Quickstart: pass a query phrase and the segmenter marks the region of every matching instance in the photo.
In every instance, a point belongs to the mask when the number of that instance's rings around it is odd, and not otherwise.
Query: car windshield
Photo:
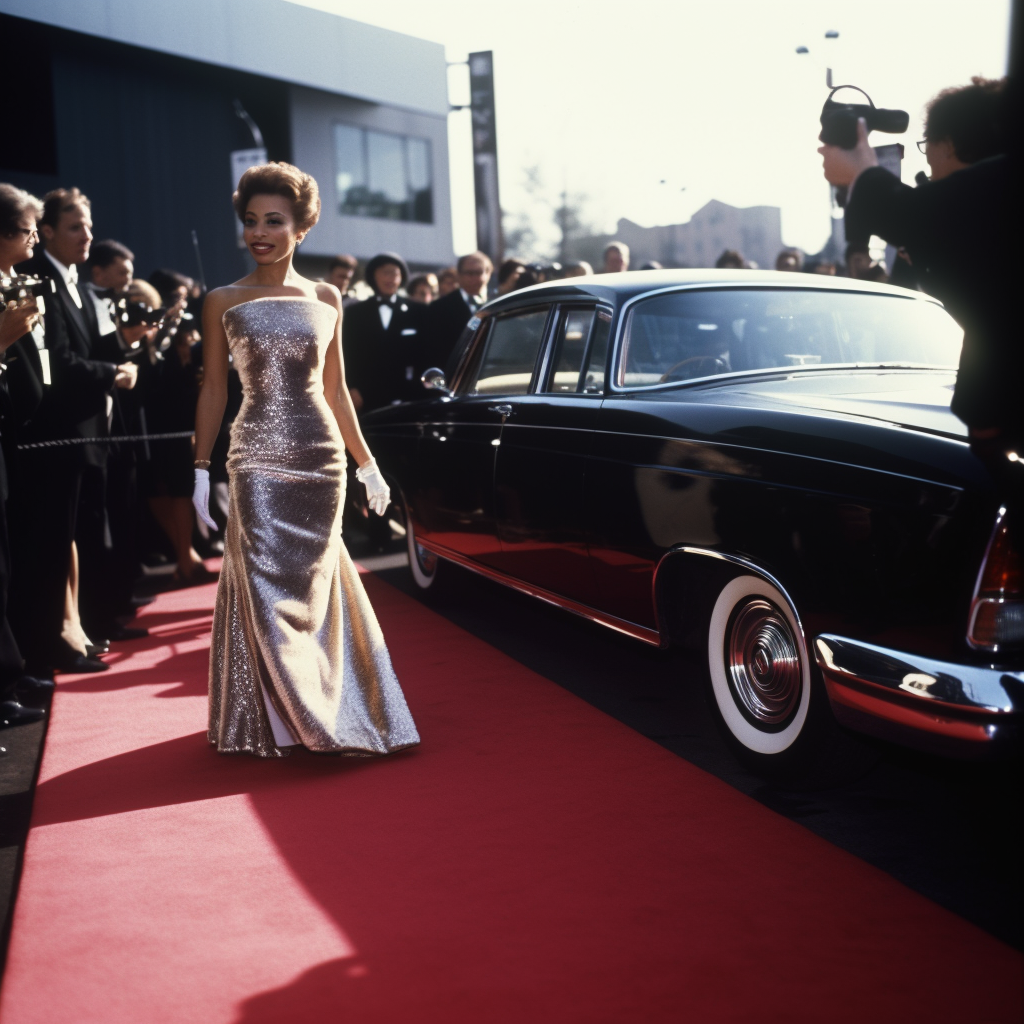
[[[658,295],[638,302],[629,313],[617,382],[620,387],[646,387],[727,373],[834,364],[901,364],[957,367],[964,332],[938,304],[908,297],[811,289],[751,289],[743,288],[680,292]]]

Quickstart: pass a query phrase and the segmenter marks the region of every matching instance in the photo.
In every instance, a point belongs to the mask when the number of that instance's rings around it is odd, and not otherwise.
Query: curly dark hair
[[[278,195],[291,200],[296,225],[301,232],[307,230],[317,223],[320,213],[321,205],[317,183],[312,177],[291,164],[283,162],[272,162],[252,167],[245,171],[232,198],[234,208],[239,220],[244,220],[246,208],[255,195]]]
[[[943,90],[928,104],[924,129],[925,140],[934,142],[949,139],[959,160],[967,165],[1004,152],[1004,141],[1000,128],[1001,102],[1005,79],[992,80],[974,76],[970,85]]]

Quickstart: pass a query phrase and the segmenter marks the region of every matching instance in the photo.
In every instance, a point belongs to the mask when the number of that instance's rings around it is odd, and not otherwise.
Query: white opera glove
[[[364,484],[367,494],[367,502],[370,509],[382,517],[390,502],[390,490],[381,473],[374,458],[371,457],[367,462],[357,468],[355,475],[358,481]]]
[[[209,514],[210,480],[209,470],[196,468],[194,490],[192,501],[199,519],[211,529],[215,531],[219,528]]]

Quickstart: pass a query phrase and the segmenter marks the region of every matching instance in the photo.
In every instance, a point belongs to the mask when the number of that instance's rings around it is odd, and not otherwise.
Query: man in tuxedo
[[[22,706],[21,702],[38,700],[52,684],[26,676],[23,658],[8,619],[8,601],[11,571],[11,553],[7,523],[6,504],[10,496],[8,466],[14,468],[20,429],[33,405],[41,399],[42,381],[32,368],[28,348],[37,351],[36,340],[41,334],[41,326],[25,321],[17,309],[0,311],[0,352],[4,361],[0,368],[0,729],[37,721],[46,715],[42,709]],[[8,365],[16,376],[15,391],[20,392],[17,402],[12,398],[9,387],[11,375]]]
[[[35,298],[27,298],[0,306],[0,730],[37,721],[45,716],[45,711],[34,705],[52,689],[52,682],[34,679],[26,675],[22,656],[8,618],[8,601],[11,571],[11,552],[7,525],[6,506],[16,468],[16,457],[21,428],[38,406],[43,396],[44,378],[40,349],[44,347],[43,330]],[[33,196],[8,184],[0,184],[0,265],[5,277],[14,262],[31,255],[37,240],[36,223],[41,206]]]
[[[58,189],[44,196],[40,232],[45,249],[20,265],[17,270],[53,280],[57,293],[46,304],[45,327],[52,383],[22,437],[27,442],[106,436],[108,396],[115,387],[131,389],[138,374],[133,363],[116,364],[91,358],[99,333],[95,304],[79,287],[77,265],[87,260],[92,240],[91,205],[78,189]],[[30,450],[20,453],[20,474],[25,483],[12,497],[11,529],[15,538],[11,609],[12,624],[27,661],[36,674],[51,669],[76,672],[105,670],[107,665],[74,649],[62,636],[72,542],[76,536],[80,490],[84,473],[102,474],[104,454],[98,445],[77,444],[68,446]]]
[[[454,369],[451,363],[460,338],[469,321],[487,300],[487,288],[493,269],[492,261],[485,253],[478,251],[462,256],[458,261],[456,268],[459,283],[459,287],[428,305],[426,313],[428,344],[425,350],[427,361],[418,367],[417,377],[427,367],[441,367],[449,377]]]
[[[342,328],[342,339],[346,378],[357,412],[362,416],[376,409],[418,397],[424,392],[419,384],[417,369],[423,314],[429,308],[408,300],[399,293],[409,278],[407,264],[395,253],[383,253],[368,261],[365,278],[375,292],[373,296],[345,310]],[[383,550],[391,538],[389,518],[386,512],[383,516],[370,515],[366,523],[371,542],[376,549]]]
[[[89,634],[114,641],[140,638],[147,631],[121,625],[117,618],[134,613],[131,599],[139,563],[137,528],[140,517],[137,464],[141,446],[138,442],[108,446],[105,470],[105,504],[94,500],[80,508],[80,521],[91,514],[93,519],[82,540],[92,539],[92,549],[80,543],[83,626]],[[117,365],[139,355],[124,341],[116,322],[116,302],[126,297],[134,275],[134,253],[121,243],[110,239],[92,243],[85,269],[85,288],[95,307],[99,337],[93,341],[92,359]],[[141,409],[141,386],[131,390],[113,389],[108,431],[112,437],[136,435],[145,432]],[[110,548],[97,546],[96,541],[109,536]]]
[[[366,279],[374,291],[373,297],[353,305],[344,313],[342,335],[347,382],[360,417],[375,409],[420,396],[421,391],[416,370],[421,339],[422,317],[426,307],[408,300],[399,293],[408,280],[408,270],[404,260],[394,253],[383,253],[369,260],[366,270]]]

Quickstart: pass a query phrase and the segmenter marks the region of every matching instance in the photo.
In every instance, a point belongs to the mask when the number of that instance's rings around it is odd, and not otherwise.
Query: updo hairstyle
[[[244,221],[246,207],[255,195],[277,195],[290,199],[296,224],[299,231],[307,231],[318,222],[321,206],[317,183],[314,178],[291,164],[284,162],[272,162],[246,169],[232,198],[233,206],[240,221]]]
[[[13,236],[20,228],[19,221],[26,212],[31,213],[37,220],[41,217],[43,210],[42,202],[27,192],[8,183],[0,183],[0,235],[7,237]]]

